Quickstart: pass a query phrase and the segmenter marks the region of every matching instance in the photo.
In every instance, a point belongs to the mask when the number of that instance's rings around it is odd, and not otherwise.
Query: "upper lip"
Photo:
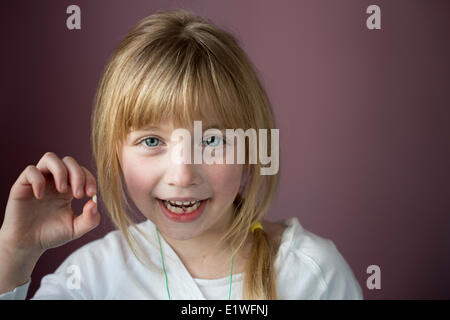
[[[175,201],[183,201],[181,202],[188,201],[196,201],[205,200],[207,199],[202,199],[190,197],[168,197],[170,198],[162,199],[160,200]]]

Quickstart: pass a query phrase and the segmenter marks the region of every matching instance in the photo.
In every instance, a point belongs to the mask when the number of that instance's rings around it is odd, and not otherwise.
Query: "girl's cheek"
[[[157,172],[157,167],[153,166],[149,167],[148,165],[138,164],[140,163],[135,163],[127,167],[126,171],[124,174],[128,189],[132,196],[134,195],[138,197],[143,194],[147,197],[153,188],[156,182]]]
[[[230,196],[234,196],[234,194],[238,192],[240,186],[242,175],[242,165],[217,165],[210,169],[208,174],[211,187],[214,189],[214,194],[217,196],[223,196],[228,198]]]

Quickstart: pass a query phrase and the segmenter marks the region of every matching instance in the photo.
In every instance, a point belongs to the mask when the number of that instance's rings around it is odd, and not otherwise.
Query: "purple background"
[[[281,189],[267,217],[273,221],[297,216],[304,228],[332,240],[351,266],[363,289],[365,299],[450,299],[450,61],[450,1],[361,1],[296,1],[187,1],[1,1],[2,69],[2,103],[0,122],[2,162],[0,190],[1,222],[11,186],[27,165],[36,164],[45,152],[52,151],[62,158],[71,155],[95,174],[90,142],[90,118],[96,88],[106,62],[113,49],[137,21],[158,9],[184,7],[213,20],[217,24],[236,35],[256,66],[273,104],[281,141]],[[104,208],[100,207],[103,217],[101,226],[80,239],[45,253],[35,268],[28,297],[33,296],[42,276],[53,271],[73,250],[111,230]],[[365,10],[371,3],[381,6],[381,30],[367,30]],[[66,29],[66,9],[71,3],[81,6],[81,30]],[[373,263],[381,267],[381,290],[367,290],[367,267]],[[85,200],[74,200],[74,209],[79,213]]]

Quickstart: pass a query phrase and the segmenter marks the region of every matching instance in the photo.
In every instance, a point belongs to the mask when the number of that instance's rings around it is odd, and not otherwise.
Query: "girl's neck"
[[[232,259],[232,247],[230,243],[225,243],[220,245],[216,245],[226,231],[230,221],[224,221],[212,230],[197,237],[185,240],[181,240],[165,238],[166,242],[171,246],[190,273],[192,277],[196,278],[213,279],[229,276]],[[235,256],[234,261],[233,274],[242,273],[245,265],[245,258],[248,254],[251,245],[249,236],[242,250]],[[226,216],[231,218],[231,214]]]
[[[211,245],[206,245],[206,248],[203,247],[205,243],[208,244],[208,242],[202,242],[202,248],[204,251],[195,252],[189,251],[187,253],[181,250],[177,250],[174,246],[171,245],[186,268],[193,278],[208,279],[216,279],[230,276],[230,269],[232,262],[232,249],[231,245],[224,245],[220,247],[219,246],[215,252],[208,252],[208,249],[210,249]],[[234,261],[233,274],[236,274],[244,272],[246,259],[248,256],[251,245],[247,240],[243,248],[234,257]],[[201,254],[206,252],[210,254]]]

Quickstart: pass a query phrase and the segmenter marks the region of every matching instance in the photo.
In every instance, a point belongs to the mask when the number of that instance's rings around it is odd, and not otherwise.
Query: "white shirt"
[[[156,268],[152,269],[145,266],[136,259],[119,230],[108,233],[105,237],[91,242],[73,252],[57,269],[54,273],[44,276],[38,289],[32,299],[168,299],[165,278],[162,268],[162,260],[154,224],[149,219],[138,225],[148,237],[148,241],[133,229],[139,242]],[[311,299],[363,299],[362,291],[351,269],[332,241],[318,236],[304,229],[300,224],[298,218],[294,217],[280,222],[287,226],[282,236],[280,246],[275,260],[275,264],[278,298],[286,300]],[[164,239],[160,236],[171,298],[180,300],[189,299],[195,300],[214,299],[221,300],[228,299],[230,276],[218,279],[196,279],[191,276],[175,252]],[[25,299],[30,282],[16,288],[12,291],[0,295],[0,299]],[[243,273],[233,275],[231,299],[242,299]]]

